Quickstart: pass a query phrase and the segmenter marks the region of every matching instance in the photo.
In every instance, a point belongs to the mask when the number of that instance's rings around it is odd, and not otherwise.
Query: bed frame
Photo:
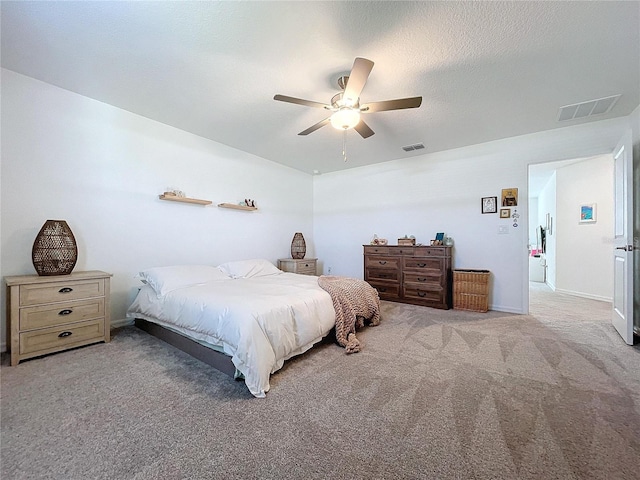
[[[236,369],[230,357],[224,353],[218,352],[180,334],[167,329],[157,324],[141,319],[135,318],[135,325],[139,328],[203,362],[226,374],[232,378],[235,378]]]

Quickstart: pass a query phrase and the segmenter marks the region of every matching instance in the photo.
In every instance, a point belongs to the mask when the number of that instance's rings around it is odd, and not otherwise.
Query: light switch
[[[509,232],[508,226],[506,225],[499,225],[498,228],[498,234],[508,234]]]

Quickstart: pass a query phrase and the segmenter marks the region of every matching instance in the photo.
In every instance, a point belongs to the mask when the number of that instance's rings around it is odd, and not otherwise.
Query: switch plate
[[[509,232],[508,226],[506,225],[499,225],[498,228],[498,234],[508,234]]]

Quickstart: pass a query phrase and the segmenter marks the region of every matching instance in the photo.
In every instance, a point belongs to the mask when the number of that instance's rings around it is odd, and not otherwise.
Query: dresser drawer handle
[[[426,292],[422,292],[418,290],[417,292],[418,296],[423,297],[427,296],[426,295]]]
[[[427,267],[426,266],[427,264],[425,263],[420,263],[416,265],[421,268]]]
[[[427,279],[428,278],[424,278],[418,277],[417,280],[421,282],[425,282]]]
[[[57,314],[63,316],[71,314],[74,311],[70,309],[65,309],[63,310],[62,310]]]
[[[379,261],[379,264],[384,265],[388,262],[386,261]]]
[[[70,331],[63,331],[65,332],[61,332],[58,336],[59,338],[63,338],[68,337],[72,335],[72,332]]]
[[[69,293],[73,291],[73,289],[69,287],[64,287],[59,290],[59,293]]]

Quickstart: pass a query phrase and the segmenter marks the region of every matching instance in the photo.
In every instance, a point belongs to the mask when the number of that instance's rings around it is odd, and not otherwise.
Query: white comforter
[[[269,378],[271,374],[281,368],[286,359],[304,352],[328,334],[335,324],[335,313],[330,295],[318,286],[317,277],[290,273],[209,282],[203,285],[180,288],[158,298],[155,292],[146,284],[126,313],[128,318],[140,318],[170,327],[188,336],[223,348],[224,352],[231,356],[235,367],[244,375],[246,385],[255,397],[264,397],[269,388]]]

